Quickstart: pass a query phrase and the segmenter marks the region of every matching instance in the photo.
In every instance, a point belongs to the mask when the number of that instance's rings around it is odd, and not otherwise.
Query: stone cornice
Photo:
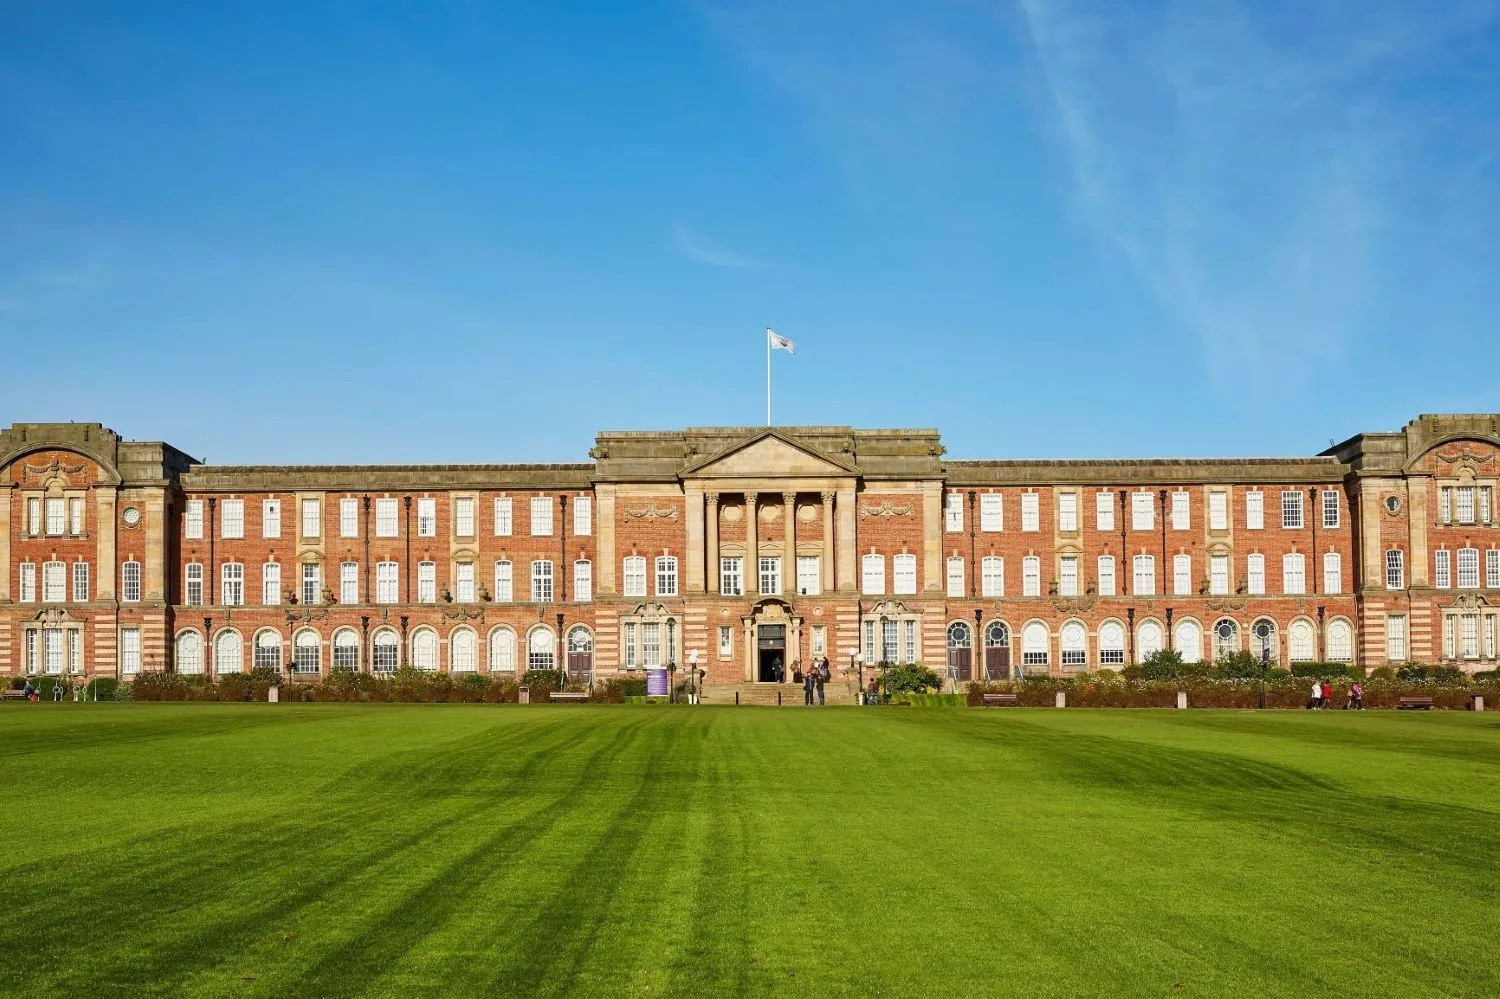
[[[1015,485],[1125,485],[1278,484],[1341,483],[1350,469],[1333,458],[1315,457],[1311,458],[1250,458],[1001,460],[989,461],[953,461],[944,463],[947,482],[952,487]]]
[[[195,492],[306,491],[379,491],[384,492],[470,489],[479,490],[545,489],[590,490],[592,483],[593,464],[512,464],[448,465],[350,466],[195,466],[180,479],[183,490]]]

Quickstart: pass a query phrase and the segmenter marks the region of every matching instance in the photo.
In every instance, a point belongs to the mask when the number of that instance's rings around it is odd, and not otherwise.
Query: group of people
[[[1333,695],[1333,688],[1331,682],[1323,680],[1313,682],[1310,698],[1307,707],[1310,711],[1330,708]],[[1351,685],[1344,709],[1363,710],[1363,692],[1361,684],[1356,681]]]
[[[829,661],[825,655],[813,659],[807,669],[803,670],[798,662],[793,663],[794,680],[800,680],[804,690],[804,705],[813,707],[816,693],[816,705],[826,705],[825,694],[825,684],[831,680]]]

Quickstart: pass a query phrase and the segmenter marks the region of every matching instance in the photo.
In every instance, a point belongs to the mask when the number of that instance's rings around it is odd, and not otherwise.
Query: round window
[[[1393,515],[1399,512],[1401,508],[1401,501],[1399,497],[1394,495],[1389,495],[1385,500],[1384,504],[1388,513]]]

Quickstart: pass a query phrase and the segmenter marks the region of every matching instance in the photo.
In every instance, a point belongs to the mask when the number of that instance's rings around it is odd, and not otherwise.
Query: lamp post
[[[863,671],[863,658],[853,646],[846,650],[850,660],[850,669],[857,672],[857,705],[864,706]]]
[[[1271,626],[1264,620],[1254,626],[1254,632],[1261,642],[1259,709],[1265,709],[1266,681],[1269,664]]]
[[[560,658],[562,667],[558,677],[558,691],[565,690],[565,681],[567,673],[567,666],[566,657],[567,653],[563,629],[564,629],[565,615],[560,610],[555,616],[557,631],[556,655]]]
[[[983,670],[985,683],[989,681],[987,658],[987,647],[983,643],[983,632],[982,628],[983,608],[976,608],[974,614],[976,623],[974,647],[975,663],[971,670],[971,676],[977,680],[980,669]]]
[[[690,651],[688,655],[689,673],[689,703],[695,705],[699,702],[698,689],[696,677],[698,671],[699,653],[696,649]]]
[[[666,656],[666,669],[668,673],[668,685],[669,703],[672,703],[675,695],[674,686],[676,664],[675,659],[675,619],[669,617],[666,622],[667,641]]]

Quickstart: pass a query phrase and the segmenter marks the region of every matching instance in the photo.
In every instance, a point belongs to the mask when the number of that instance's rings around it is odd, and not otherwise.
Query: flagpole
[[[766,350],[766,364],[767,384],[766,407],[766,424],[768,428],[772,425],[771,390],[771,366],[772,362],[771,353],[771,337],[769,326],[765,332]]]

